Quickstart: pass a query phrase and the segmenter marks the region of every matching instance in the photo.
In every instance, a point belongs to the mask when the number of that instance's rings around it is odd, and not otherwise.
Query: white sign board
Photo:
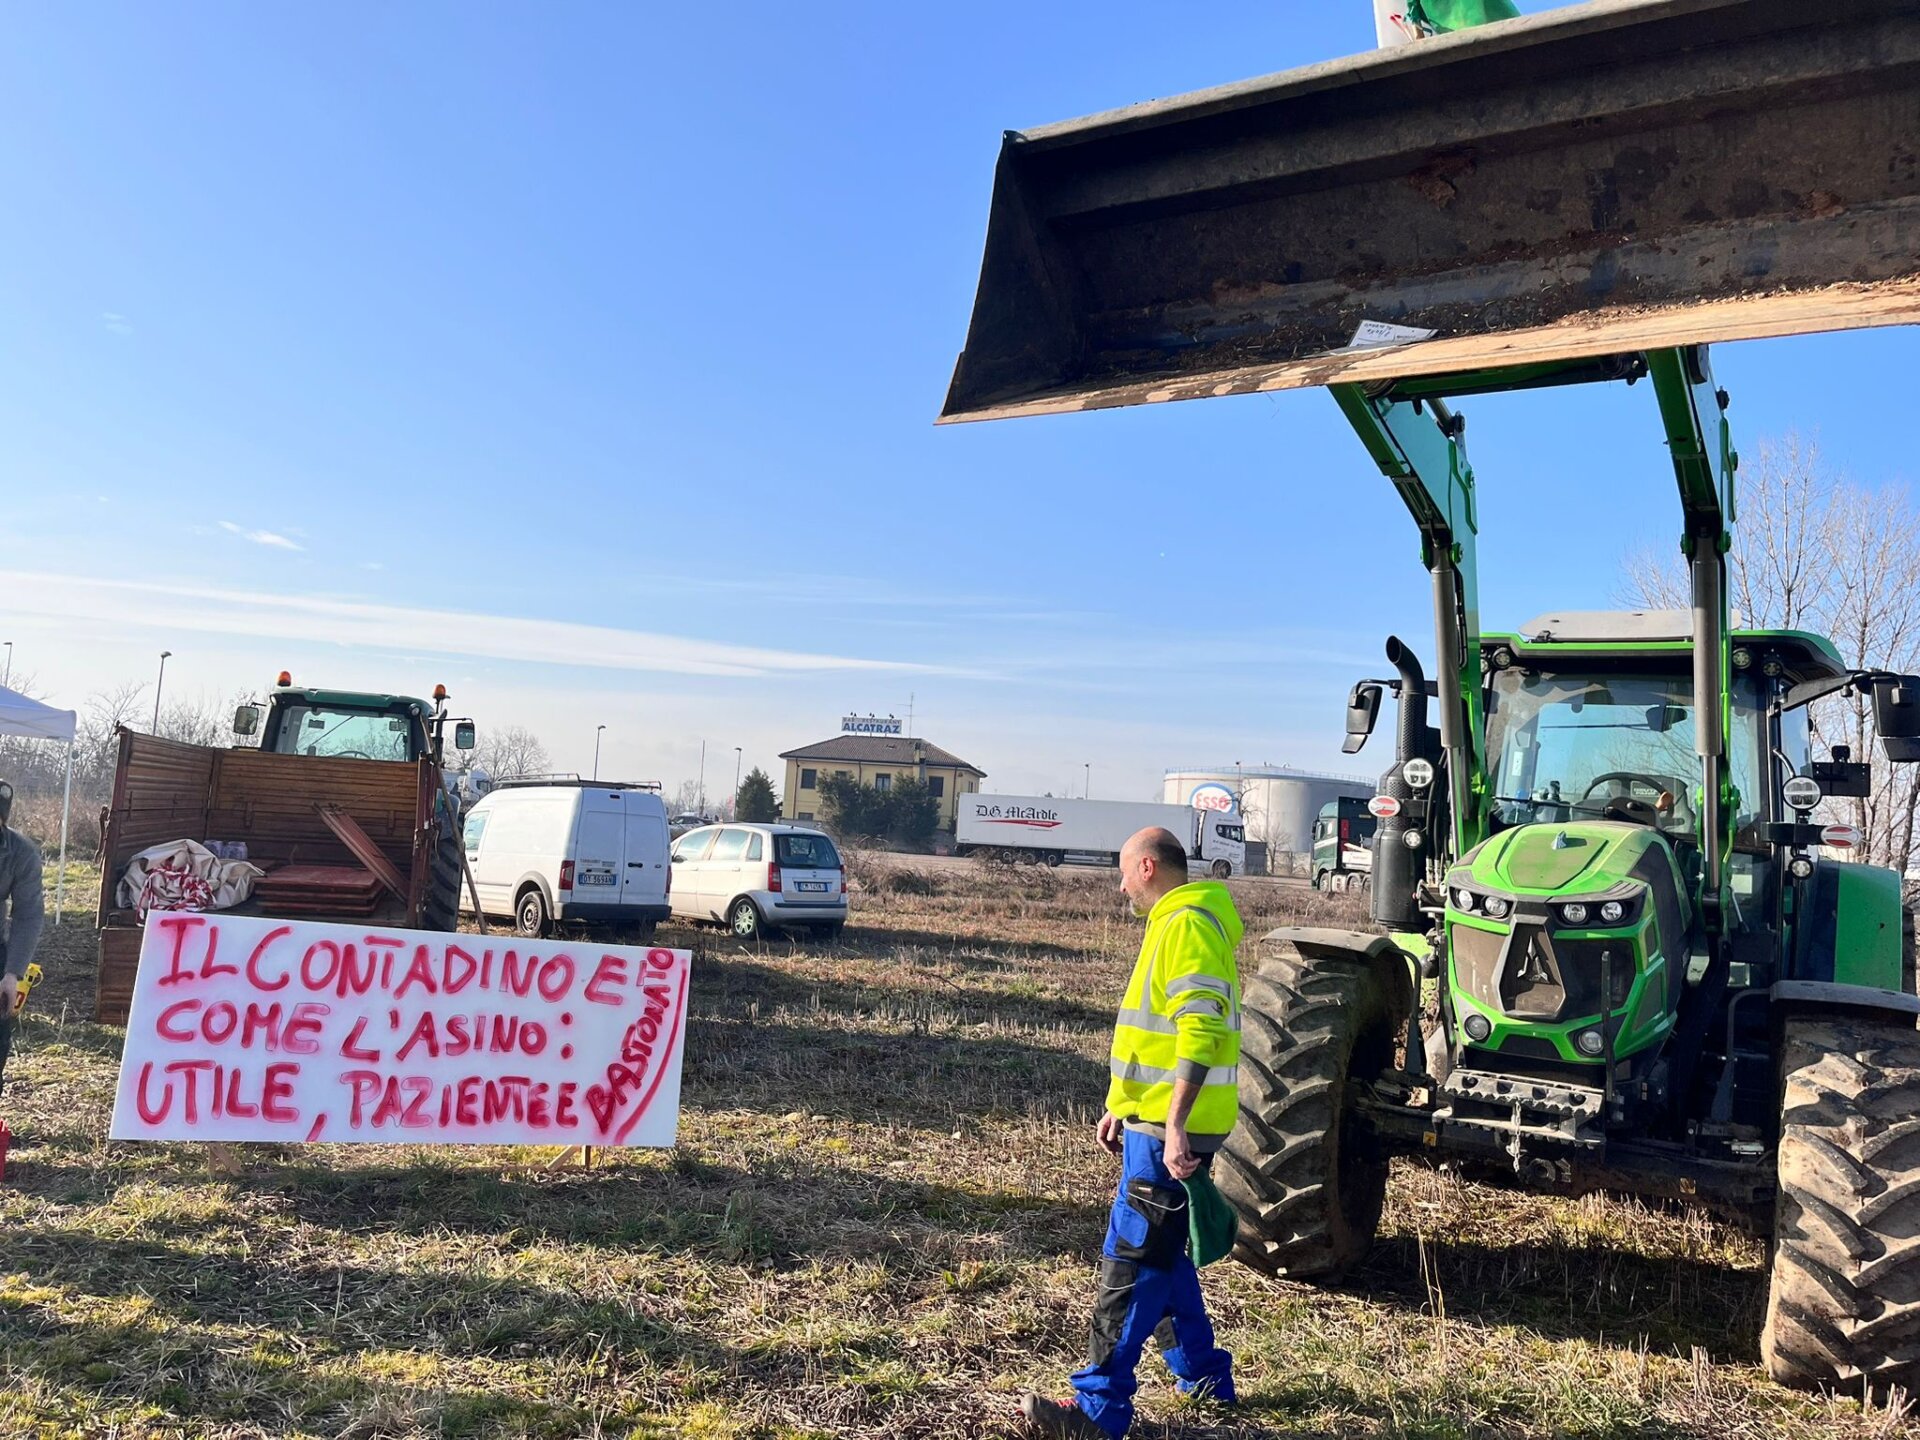
[[[903,730],[903,723],[899,718],[892,716],[883,717],[850,715],[843,717],[842,726],[843,734],[900,735]]]
[[[154,912],[146,923],[110,1133],[115,1139],[668,1146],[675,1141],[691,955],[682,950],[553,942],[215,914]]]

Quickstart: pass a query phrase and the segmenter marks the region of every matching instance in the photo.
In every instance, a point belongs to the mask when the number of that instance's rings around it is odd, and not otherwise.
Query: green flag
[[[1512,0],[1406,0],[1405,13],[1407,20],[1425,30],[1440,33],[1461,30],[1501,20],[1517,18],[1520,12]]]

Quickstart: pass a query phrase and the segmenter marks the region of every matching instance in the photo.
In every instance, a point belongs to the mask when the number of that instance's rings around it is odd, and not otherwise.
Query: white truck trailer
[[[1002,863],[1039,863],[1056,866],[1067,860],[1117,866],[1121,845],[1139,829],[1158,826],[1167,829],[1185,842],[1190,862],[1218,877],[1245,872],[1244,822],[1238,813],[1195,809],[1178,805],[1010,795],[969,794],[959,797],[956,831],[957,853]]]

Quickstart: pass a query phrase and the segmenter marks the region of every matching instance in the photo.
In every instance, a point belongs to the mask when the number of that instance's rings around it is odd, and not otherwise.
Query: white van
[[[501,782],[471,808],[464,825],[466,855],[482,906],[489,917],[512,919],[519,934],[536,937],[547,935],[557,922],[639,927],[643,936],[670,914],[667,816],[660,795],[651,789],[606,781]]]

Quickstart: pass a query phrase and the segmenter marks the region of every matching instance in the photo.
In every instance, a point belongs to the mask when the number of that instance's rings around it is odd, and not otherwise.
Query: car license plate
[[[797,889],[802,892],[826,892],[828,882],[814,881],[797,883]]]
[[[603,886],[610,886],[614,884],[616,877],[612,874],[583,873],[579,878],[579,883],[584,886],[592,885]]]

